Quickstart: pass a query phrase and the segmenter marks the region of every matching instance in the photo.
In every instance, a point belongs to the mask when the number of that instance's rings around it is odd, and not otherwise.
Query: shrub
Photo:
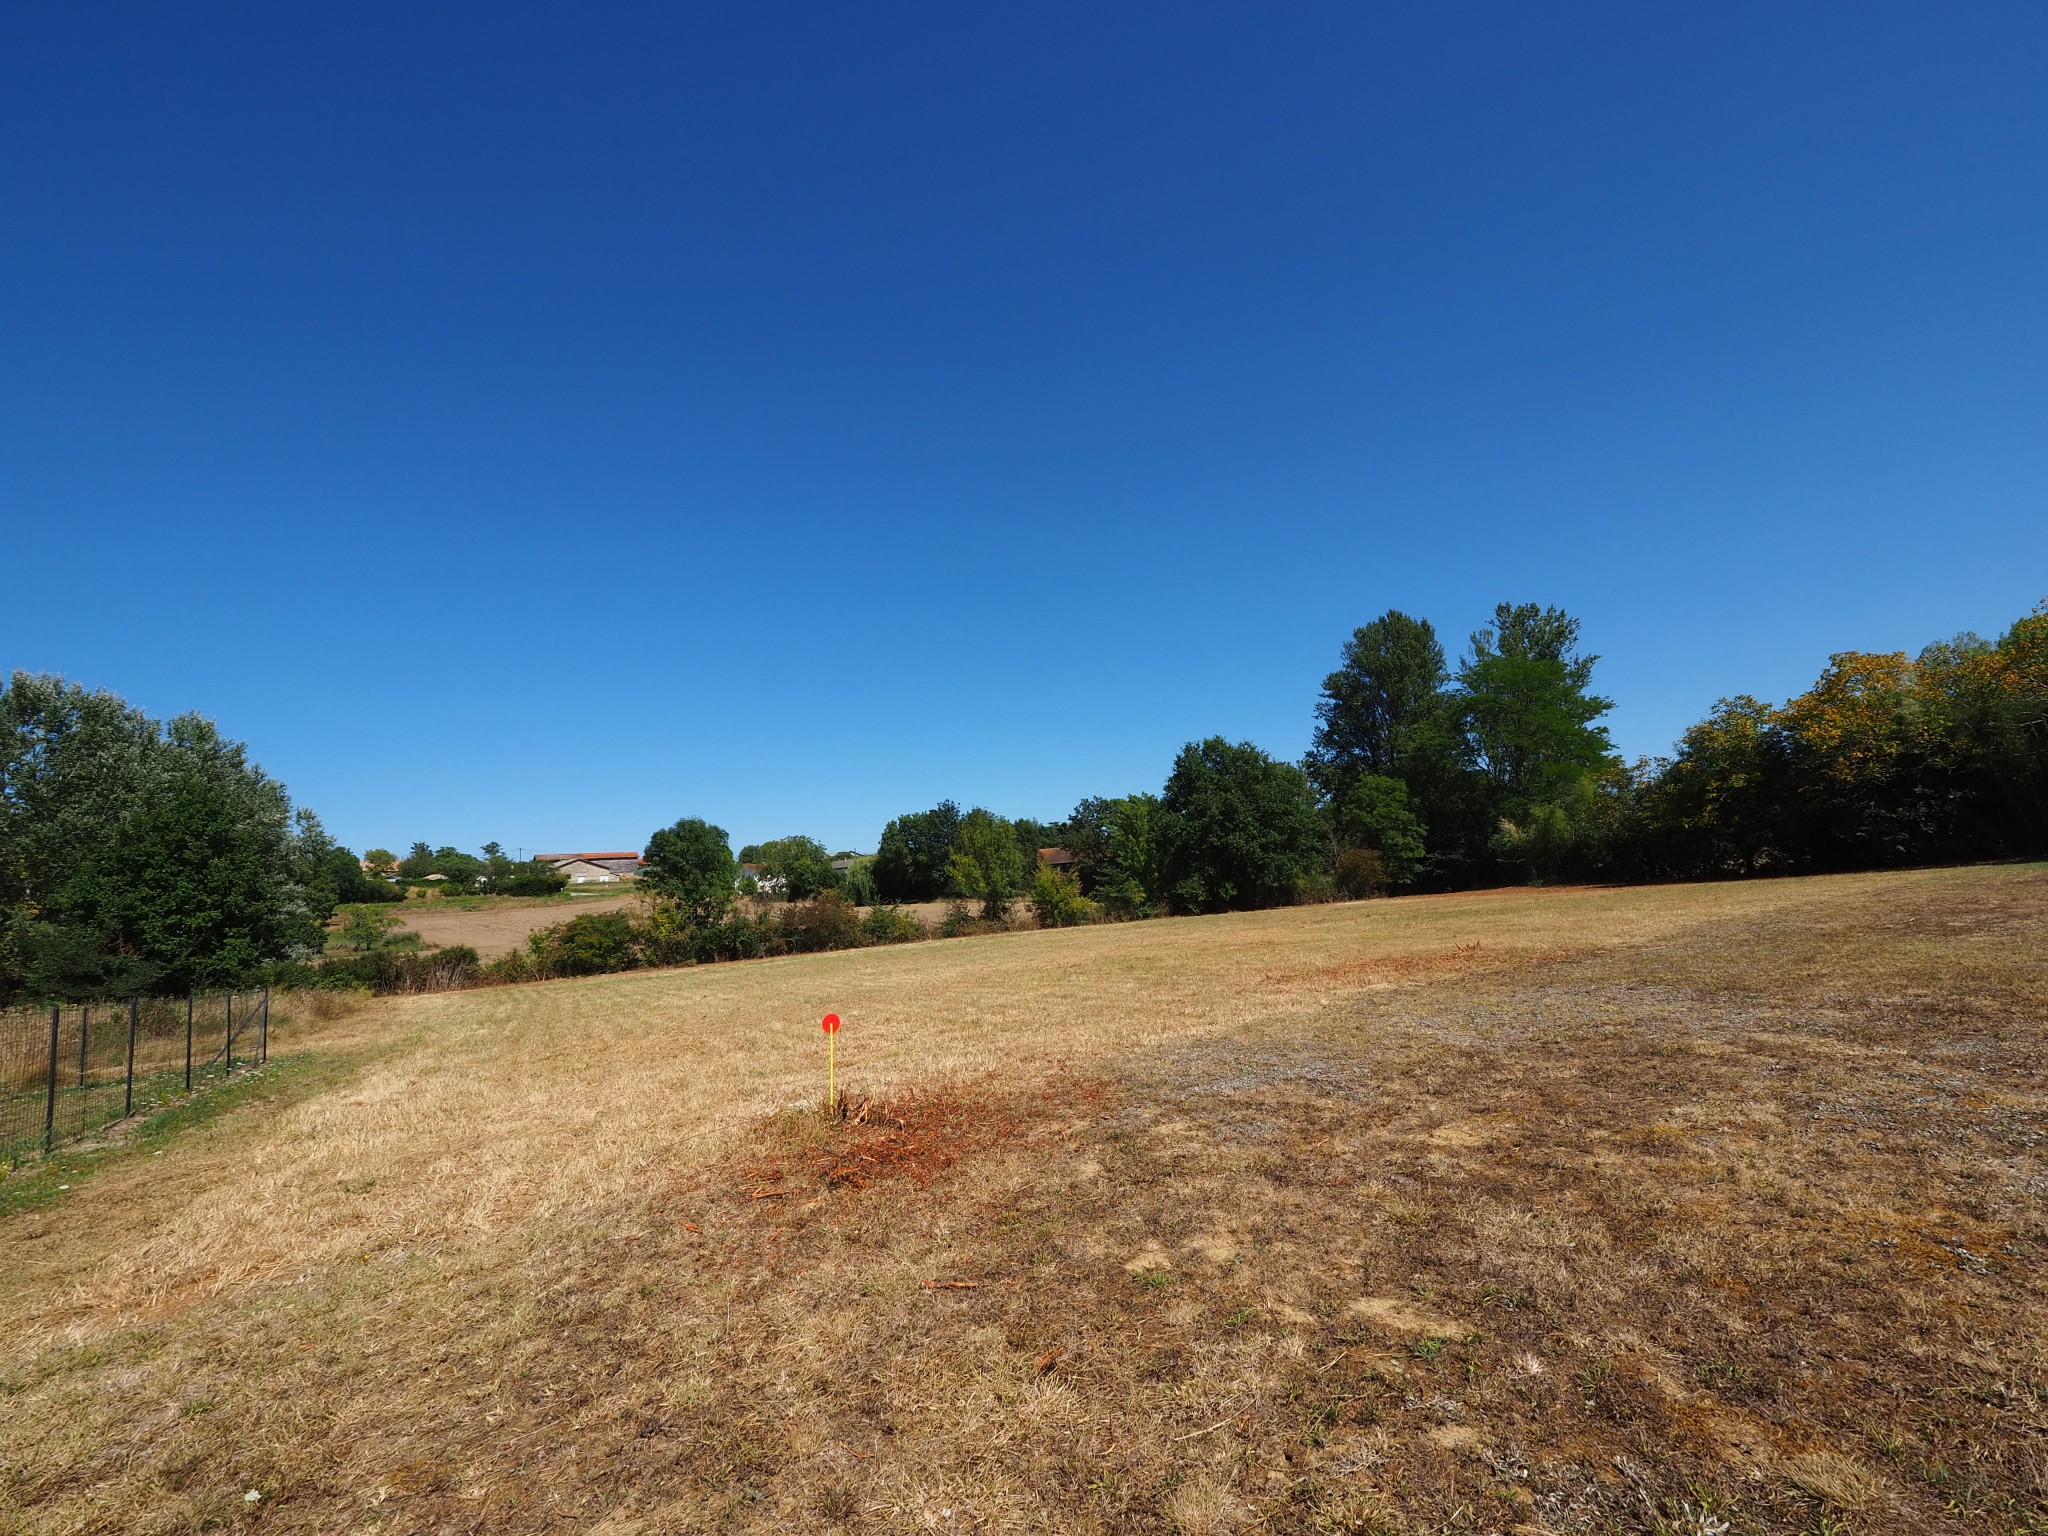
[[[967,937],[1004,932],[1010,927],[1007,918],[990,918],[982,915],[958,900],[949,905],[938,926],[938,936],[945,938]]]
[[[534,860],[512,866],[512,872],[503,879],[498,888],[504,894],[516,896],[543,896],[555,894],[568,886],[568,877],[555,867]]]
[[[1338,855],[1335,866],[1334,882],[1337,892],[1346,897],[1357,899],[1383,894],[1390,884],[1386,863],[1378,849],[1360,847],[1347,849]]]
[[[1040,925],[1049,928],[1093,922],[1097,915],[1096,903],[1082,895],[1078,877],[1047,865],[1037,867],[1029,896],[1030,903]]]
[[[863,932],[856,909],[835,891],[823,891],[811,900],[791,902],[777,910],[772,920],[776,936],[787,952],[804,953],[858,947],[863,943]]]
[[[585,913],[542,932],[547,938],[543,957],[551,976],[574,976],[602,974],[635,968],[640,962],[638,939],[632,920],[623,912]]]
[[[893,906],[873,906],[861,919],[862,938],[870,945],[879,945],[918,941],[930,937],[928,929],[915,915]]]
[[[692,958],[701,963],[753,958],[777,952],[773,925],[768,919],[753,917],[744,913],[733,913],[719,923],[695,929],[691,936]]]

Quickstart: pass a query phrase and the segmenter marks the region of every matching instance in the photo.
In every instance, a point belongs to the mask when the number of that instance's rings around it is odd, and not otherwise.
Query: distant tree
[[[1012,824],[982,808],[974,808],[961,819],[948,866],[953,885],[965,896],[980,901],[985,920],[998,921],[1006,916],[1011,901],[1025,888],[1026,864]]]
[[[883,829],[878,845],[873,874],[877,892],[883,901],[921,901],[935,899],[953,892],[950,863],[962,819],[958,804],[948,800],[930,810],[895,818]]]
[[[684,818],[652,835],[643,854],[641,885],[656,897],[676,904],[688,925],[699,928],[718,923],[730,907],[735,893],[736,866],[725,831],[698,818]]]
[[[1377,856],[1380,886],[1405,886],[1414,880],[1424,867],[1426,848],[1423,826],[1410,809],[1407,788],[1398,778],[1368,773],[1355,779],[1335,799],[1329,809],[1335,843],[1339,850],[1370,850]]]
[[[396,874],[398,862],[397,856],[387,849],[379,848],[372,848],[363,855],[363,861],[368,867],[368,872],[378,875]]]
[[[434,872],[434,853],[425,842],[414,842],[405,858],[398,862],[397,870],[401,877],[410,880],[421,879]]]
[[[1418,728],[1438,717],[1441,698],[1449,678],[1444,651],[1430,622],[1393,610],[1357,629],[1344,646],[1340,668],[1326,677],[1316,712],[1318,721],[1307,767],[1324,794],[1335,796],[1362,775],[1397,776],[1421,743],[1414,739]]]
[[[1083,856],[1080,849],[1070,849],[1083,857],[1082,886],[1113,916],[1128,918],[1150,916],[1166,898],[1166,884],[1162,866],[1163,813],[1158,795],[1136,794],[1112,800],[1084,801],[1068,825],[1083,828],[1076,841],[1094,852]]]
[[[878,900],[873,875],[874,856],[852,855],[853,863],[840,875],[838,888],[848,901],[859,907],[875,906]]]
[[[806,900],[837,885],[837,875],[830,856],[818,841],[807,836],[793,835],[748,848],[752,857],[742,861],[758,864],[766,875],[781,880],[781,893],[791,901]]]
[[[1458,675],[1459,705],[1475,758],[1508,809],[1555,798],[1607,762],[1612,749],[1605,728],[1595,723],[1613,704],[1587,691],[1596,657],[1577,652],[1579,623],[1558,608],[1499,604],[1492,623],[1476,631]]]
[[[1673,759],[1660,765],[1645,794],[1642,815],[1654,870],[1667,875],[1750,874],[1785,863],[1784,828],[1789,769],[1774,707],[1747,695],[1718,701],[1707,719],[1688,728]]]
[[[1199,912],[1281,905],[1293,900],[1298,886],[1323,869],[1326,844],[1322,818],[1306,773],[1292,764],[1276,761],[1250,743],[1232,744],[1219,737],[1183,747],[1168,781],[1161,806],[1162,875],[1168,900],[1178,911]]]

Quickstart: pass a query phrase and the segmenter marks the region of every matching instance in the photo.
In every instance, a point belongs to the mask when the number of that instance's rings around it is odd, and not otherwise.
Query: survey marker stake
[[[841,1026],[840,1017],[835,1013],[827,1013],[821,1021],[821,1026],[828,1039],[828,1090],[827,1109],[828,1117],[837,1115],[836,1080],[836,1036]]]

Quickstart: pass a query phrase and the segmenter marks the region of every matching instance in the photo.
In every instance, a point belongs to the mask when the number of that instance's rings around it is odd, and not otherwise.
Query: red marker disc
[[[822,1030],[828,1034],[835,1034],[840,1030],[841,1021],[837,1013],[829,1013],[822,1019]]]

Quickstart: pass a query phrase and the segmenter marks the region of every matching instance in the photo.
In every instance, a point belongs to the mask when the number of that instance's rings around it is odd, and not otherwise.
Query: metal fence
[[[267,1060],[270,996],[264,991],[0,1010],[0,1166],[17,1164],[135,1114],[151,1112],[240,1069]]]

